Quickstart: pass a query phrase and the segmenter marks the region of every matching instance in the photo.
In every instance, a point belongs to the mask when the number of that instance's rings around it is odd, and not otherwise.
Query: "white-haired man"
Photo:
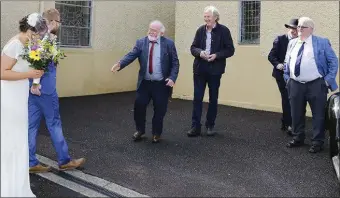
[[[290,148],[300,146],[304,144],[305,134],[304,130],[305,124],[305,114],[307,101],[311,108],[313,120],[313,130],[312,145],[308,152],[314,153],[322,151],[325,137],[325,105],[326,105],[328,89],[332,91],[336,90],[338,87],[336,80],[336,76],[338,71],[338,60],[334,52],[328,39],[313,35],[314,27],[314,22],[309,17],[300,17],[297,28],[298,30],[298,38],[294,39],[289,42],[288,48],[285,60],[285,66],[284,77],[287,82],[287,86],[291,107],[293,140],[286,145]]]
[[[133,135],[133,139],[136,141],[140,140],[145,133],[146,108],[152,98],[153,101],[154,113],[152,121],[152,135],[153,133],[152,142],[154,143],[158,143],[163,130],[163,119],[166,113],[167,109],[168,100],[171,90],[175,83],[179,72],[179,62],[175,45],[173,41],[163,36],[165,29],[164,25],[159,21],[150,22],[148,34],[147,36],[138,40],[137,41],[133,49],[127,54],[117,63],[112,67],[111,71],[114,72],[121,70],[138,58],[140,66],[137,88],[137,95],[134,106],[134,118],[137,130]]]
[[[193,107],[191,128],[187,134],[190,137],[195,137],[201,134],[201,125],[202,105],[206,84],[208,84],[209,90],[209,105],[205,125],[207,135],[211,136],[215,134],[214,129],[215,121],[217,114],[217,107],[218,95],[220,84],[221,75],[225,72],[226,58],[233,56],[235,51],[232,38],[229,29],[225,26],[218,23],[220,17],[217,9],[213,6],[209,6],[204,9],[204,18],[205,24],[197,29],[194,40],[191,46],[191,54],[195,57],[193,65],[194,79],[194,92]]]

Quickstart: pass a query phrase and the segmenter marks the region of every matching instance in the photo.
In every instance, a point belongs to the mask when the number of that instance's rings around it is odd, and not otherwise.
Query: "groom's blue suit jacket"
[[[43,76],[42,76],[40,80],[41,88],[41,94],[51,95],[51,94],[55,93],[56,89],[56,68],[55,63],[51,62],[48,66],[48,72],[45,72]],[[32,85],[32,79],[30,79],[30,88]]]

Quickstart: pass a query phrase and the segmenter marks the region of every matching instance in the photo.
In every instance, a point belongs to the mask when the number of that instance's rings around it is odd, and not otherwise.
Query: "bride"
[[[46,22],[39,13],[33,13],[20,20],[19,25],[20,33],[10,39],[3,49],[1,56],[1,197],[35,197],[30,188],[29,171],[29,158],[28,135],[28,114],[29,78],[38,78],[43,75],[43,71],[29,69],[29,63],[20,57],[25,43],[30,39],[37,37],[44,33],[47,29]]]

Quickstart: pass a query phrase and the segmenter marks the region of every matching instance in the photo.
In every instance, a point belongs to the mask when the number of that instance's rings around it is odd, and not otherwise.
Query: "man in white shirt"
[[[335,79],[338,71],[338,60],[332,48],[328,39],[312,35],[314,28],[314,23],[309,17],[303,17],[299,19],[298,27],[298,38],[294,39],[289,42],[287,53],[286,52],[284,77],[287,82],[287,86],[291,107],[293,140],[288,143],[286,147],[296,147],[304,144],[305,134],[304,130],[305,124],[305,114],[307,101],[310,105],[313,117],[313,130],[312,145],[308,152],[315,153],[323,150],[323,145],[325,137],[325,128],[324,124],[325,116],[325,107],[327,100],[328,88],[332,91],[336,90],[338,86]]]

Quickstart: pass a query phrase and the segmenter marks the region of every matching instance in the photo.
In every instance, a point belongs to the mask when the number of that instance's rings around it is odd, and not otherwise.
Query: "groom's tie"
[[[298,53],[295,65],[294,75],[297,77],[300,75],[300,67],[303,53],[305,41],[304,43],[303,41],[302,45],[299,50]]]

